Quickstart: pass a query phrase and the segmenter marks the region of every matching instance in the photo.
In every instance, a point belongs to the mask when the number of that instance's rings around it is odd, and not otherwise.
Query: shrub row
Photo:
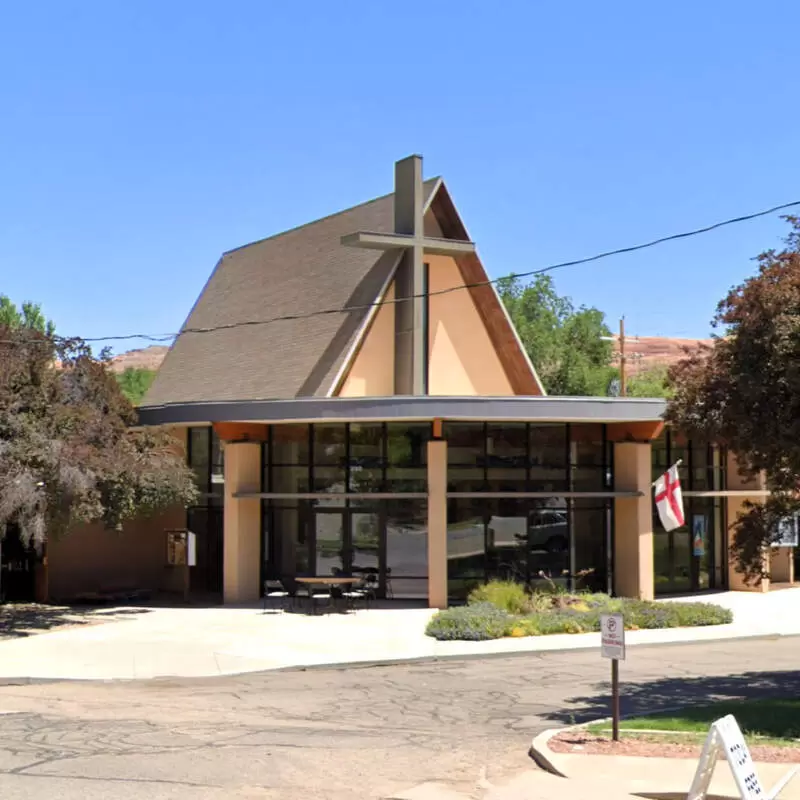
[[[576,634],[600,630],[600,613],[620,611],[624,614],[625,626],[628,630],[702,626],[732,623],[732,613],[727,609],[707,603],[663,603],[621,598],[610,598],[605,595],[563,595],[561,604],[552,605],[542,611],[543,601],[538,603],[540,609],[523,613],[510,611],[519,608],[529,609],[536,606],[537,602],[521,604],[515,593],[504,588],[490,591],[476,592],[468,605],[438,612],[428,623],[426,634],[439,640],[458,640],[477,641],[501,638],[506,636],[517,637],[569,633]],[[491,595],[500,606],[486,600]]]

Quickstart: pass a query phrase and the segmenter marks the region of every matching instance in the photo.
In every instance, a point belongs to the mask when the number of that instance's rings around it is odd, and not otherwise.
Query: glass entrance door
[[[311,570],[318,575],[343,574],[357,576],[370,571],[377,572],[382,585],[384,581],[385,546],[380,514],[376,511],[358,508],[317,508],[313,510],[313,544],[314,562]]]

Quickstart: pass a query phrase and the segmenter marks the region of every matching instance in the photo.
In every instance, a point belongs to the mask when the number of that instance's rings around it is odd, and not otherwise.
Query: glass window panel
[[[484,476],[484,469],[475,467],[471,468],[467,467],[450,467],[448,470],[448,491],[459,492],[486,491],[486,487]]]
[[[706,442],[692,441],[690,447],[692,472],[690,489],[696,491],[709,490],[713,488],[713,458],[709,461],[709,448]]]
[[[209,451],[211,427],[191,427],[189,431],[189,465],[194,473],[197,487],[201,493],[209,493],[210,473]]]
[[[514,424],[510,423],[505,425],[491,424],[487,426],[487,463],[489,467],[495,467],[507,469],[514,468],[520,468],[525,469],[527,465],[527,426],[523,423]]]
[[[487,476],[486,490],[493,492],[523,492],[527,490],[527,474],[525,469],[493,469],[489,468]]]
[[[570,429],[571,444],[570,448],[572,465],[580,466],[604,466],[604,426],[600,424],[571,424]]]
[[[310,568],[307,530],[297,504],[272,503],[272,527],[271,534],[276,540],[276,549],[279,554],[280,572],[281,576],[307,575]]]
[[[572,469],[573,487],[573,491],[604,491],[606,487],[606,473],[603,467],[599,466],[597,467],[576,467]]]
[[[387,470],[386,491],[396,493],[418,493],[427,491],[427,468],[412,468],[390,467]]]
[[[423,500],[398,500],[386,502],[386,556],[387,578],[391,585],[391,593],[396,598],[427,597],[428,560],[427,555],[427,503]]]
[[[329,513],[318,511],[314,513],[316,561],[315,568],[316,574],[321,576],[338,574],[348,569],[344,549],[344,514],[338,511]]]
[[[345,471],[343,466],[315,466],[313,472],[313,486],[312,491],[316,493],[334,493],[345,492],[346,488],[345,477]]]
[[[554,468],[535,466],[530,467],[529,491],[540,492],[560,492],[567,491],[569,487],[567,471],[567,466]]]
[[[530,446],[530,464],[537,466],[547,466],[554,467],[567,465],[567,444],[566,440],[567,426],[562,424],[531,424],[529,428]]]
[[[272,479],[270,483],[270,491],[274,493],[302,493],[310,491],[309,476],[309,468],[305,466],[273,466],[271,471]]]
[[[668,533],[662,530],[654,532],[653,542],[654,550],[654,590],[656,595],[668,593],[672,590],[670,543],[670,538]]]
[[[379,555],[381,531],[380,516],[375,512],[353,510],[350,515],[350,519],[352,543],[352,571],[357,574],[366,570],[377,570],[379,566]]]
[[[274,425],[271,429],[271,459],[273,465],[307,465],[309,461],[309,425]]]
[[[654,480],[665,472],[668,466],[667,437],[664,431],[660,436],[651,443],[652,478]]]
[[[595,592],[606,592],[608,588],[607,575],[607,512],[605,507],[594,500],[577,500],[573,500],[572,522],[572,531],[575,555],[575,587],[580,590],[587,590]]]
[[[312,426],[313,434],[313,459],[315,465],[327,465],[344,466],[346,459],[346,428],[344,424],[317,424]]]
[[[448,527],[447,540],[448,562],[448,593],[452,599],[465,600],[472,589],[484,581],[486,576],[486,558],[484,512],[484,501],[478,498],[452,499],[448,501]]]
[[[224,495],[224,450],[216,433],[211,428],[211,472],[210,476],[211,486],[211,492],[216,495]]]
[[[445,423],[445,435],[448,445],[448,464],[452,465],[475,466],[483,466],[486,462],[486,449],[485,426],[481,423]]]
[[[562,587],[569,587],[569,520],[566,500],[562,498],[554,498],[544,502],[530,501],[527,538],[528,554],[528,569],[532,585],[540,587],[553,584]]]
[[[382,469],[375,469],[356,466],[351,466],[349,474],[349,491],[355,493],[360,493],[379,492],[384,491],[384,474]]]
[[[381,468],[384,463],[384,433],[383,424],[350,424],[349,429],[349,441],[350,465],[368,468]]]
[[[387,428],[387,460],[390,467],[402,468],[425,467],[427,463],[427,444],[430,439],[431,425],[425,424],[388,423]]]

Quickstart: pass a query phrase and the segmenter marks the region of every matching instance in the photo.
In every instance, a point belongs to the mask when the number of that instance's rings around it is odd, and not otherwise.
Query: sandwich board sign
[[[741,800],[775,800],[780,792],[794,776],[800,767],[793,767],[769,793],[765,791],[759,779],[749,750],[734,715],[727,715],[712,724],[702,751],[699,763],[686,800],[703,800],[707,798],[714,769],[718,758],[723,755],[727,760],[738,790]]]
[[[603,658],[618,660],[625,660],[625,637],[623,616],[620,612],[610,614],[602,614],[600,618],[601,628],[601,654]]]

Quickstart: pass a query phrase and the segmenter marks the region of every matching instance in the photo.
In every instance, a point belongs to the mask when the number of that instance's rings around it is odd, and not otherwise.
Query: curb
[[[577,725],[563,728],[557,728],[547,729],[533,738],[529,752],[529,754],[538,767],[549,773],[562,778],[568,779],[568,776],[554,766],[552,759],[553,755],[553,751],[549,748],[549,741],[555,736],[565,731],[585,726]]]

